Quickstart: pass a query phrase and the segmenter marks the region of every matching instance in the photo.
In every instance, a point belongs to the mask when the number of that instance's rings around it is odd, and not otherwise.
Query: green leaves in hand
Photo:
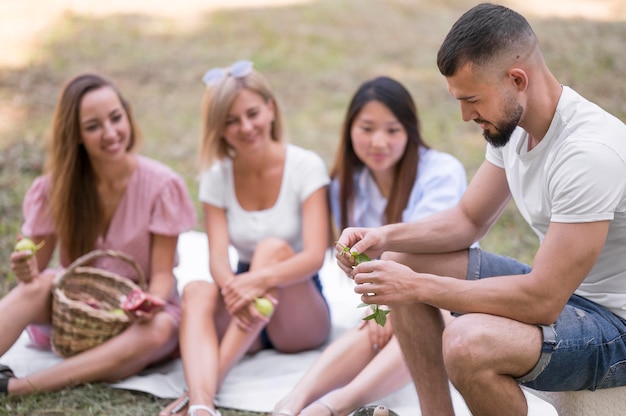
[[[384,326],[386,322],[387,316],[391,311],[387,309],[383,309],[377,304],[370,305],[363,303],[357,306],[360,307],[371,306],[373,313],[363,318],[363,320],[373,320],[381,326]],[[359,253],[356,251],[350,251],[350,248],[341,244],[337,242],[337,244],[341,246],[343,253],[349,253],[351,258],[357,267],[361,263],[372,260],[364,253]]]
[[[378,305],[374,304],[370,305],[363,303],[357,306],[360,307],[370,306],[373,312],[373,313],[363,318],[363,320],[373,320],[381,326],[385,326],[387,315],[392,311],[387,309],[383,309]]]
[[[337,244],[341,246],[342,248],[343,253],[349,253],[351,258],[355,263],[355,267],[361,263],[372,260],[364,253],[358,253],[357,251],[353,251],[351,252],[349,247],[345,246],[342,244],[337,242]]]

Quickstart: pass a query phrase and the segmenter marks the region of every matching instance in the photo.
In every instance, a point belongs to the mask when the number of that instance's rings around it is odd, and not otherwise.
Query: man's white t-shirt
[[[202,202],[225,209],[230,241],[237,251],[239,260],[245,263],[250,263],[257,243],[268,237],[277,237],[287,242],[296,253],[302,250],[302,204],[313,192],[329,184],[329,177],[324,163],[320,156],[312,151],[292,145],[287,145],[284,171],[278,198],[274,206],[266,210],[254,211],[246,211],[239,204],[235,192],[232,160],[228,158],[216,163],[200,177],[199,198]]]
[[[528,152],[528,134],[521,128],[517,129],[506,146],[497,149],[488,144],[486,156],[488,161],[505,170],[513,198],[522,215],[542,241],[551,222],[579,223],[610,220],[609,231],[605,245],[596,264],[575,293],[603,306],[626,319],[626,127],[623,122],[582,97],[570,88],[564,86],[554,117],[547,133],[537,146]]]

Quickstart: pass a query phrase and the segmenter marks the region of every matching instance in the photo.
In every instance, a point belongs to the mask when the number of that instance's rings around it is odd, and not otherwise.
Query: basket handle
[[[125,253],[118,251],[107,249],[96,249],[78,258],[65,270],[57,275],[54,282],[54,286],[60,286],[64,277],[65,276],[71,274],[77,268],[86,264],[99,257],[112,257],[117,258],[131,265],[134,269],[137,275],[141,289],[146,290],[147,286],[144,273],[133,258]]]

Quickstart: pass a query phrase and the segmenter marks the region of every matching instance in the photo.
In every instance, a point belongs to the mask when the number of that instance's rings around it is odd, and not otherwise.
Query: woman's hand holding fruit
[[[39,271],[35,254],[38,249],[43,245],[43,242],[37,245],[31,240],[27,238],[20,238],[17,243],[10,257],[11,268],[17,279],[24,283],[28,283],[35,279],[39,275]]]
[[[268,288],[265,287],[261,278],[253,272],[246,272],[238,275],[222,288],[221,292],[227,309],[231,315],[235,315],[239,310],[246,307],[257,298],[263,297]]]
[[[252,329],[261,322],[265,323],[269,322],[270,318],[273,313],[276,302],[276,300],[268,295],[264,297],[256,298],[245,307],[240,309],[234,314],[232,316],[239,328],[245,331],[248,331]]]

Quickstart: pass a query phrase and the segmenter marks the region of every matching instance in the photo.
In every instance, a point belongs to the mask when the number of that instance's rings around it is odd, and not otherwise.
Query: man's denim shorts
[[[573,294],[554,325],[541,326],[544,338],[541,357],[533,370],[518,379],[521,384],[537,390],[548,391],[557,391],[592,390],[626,385],[626,321],[603,307],[580,296]],[[482,251],[478,248],[470,248],[467,280],[473,280],[502,275],[527,274],[532,268],[511,258]]]

